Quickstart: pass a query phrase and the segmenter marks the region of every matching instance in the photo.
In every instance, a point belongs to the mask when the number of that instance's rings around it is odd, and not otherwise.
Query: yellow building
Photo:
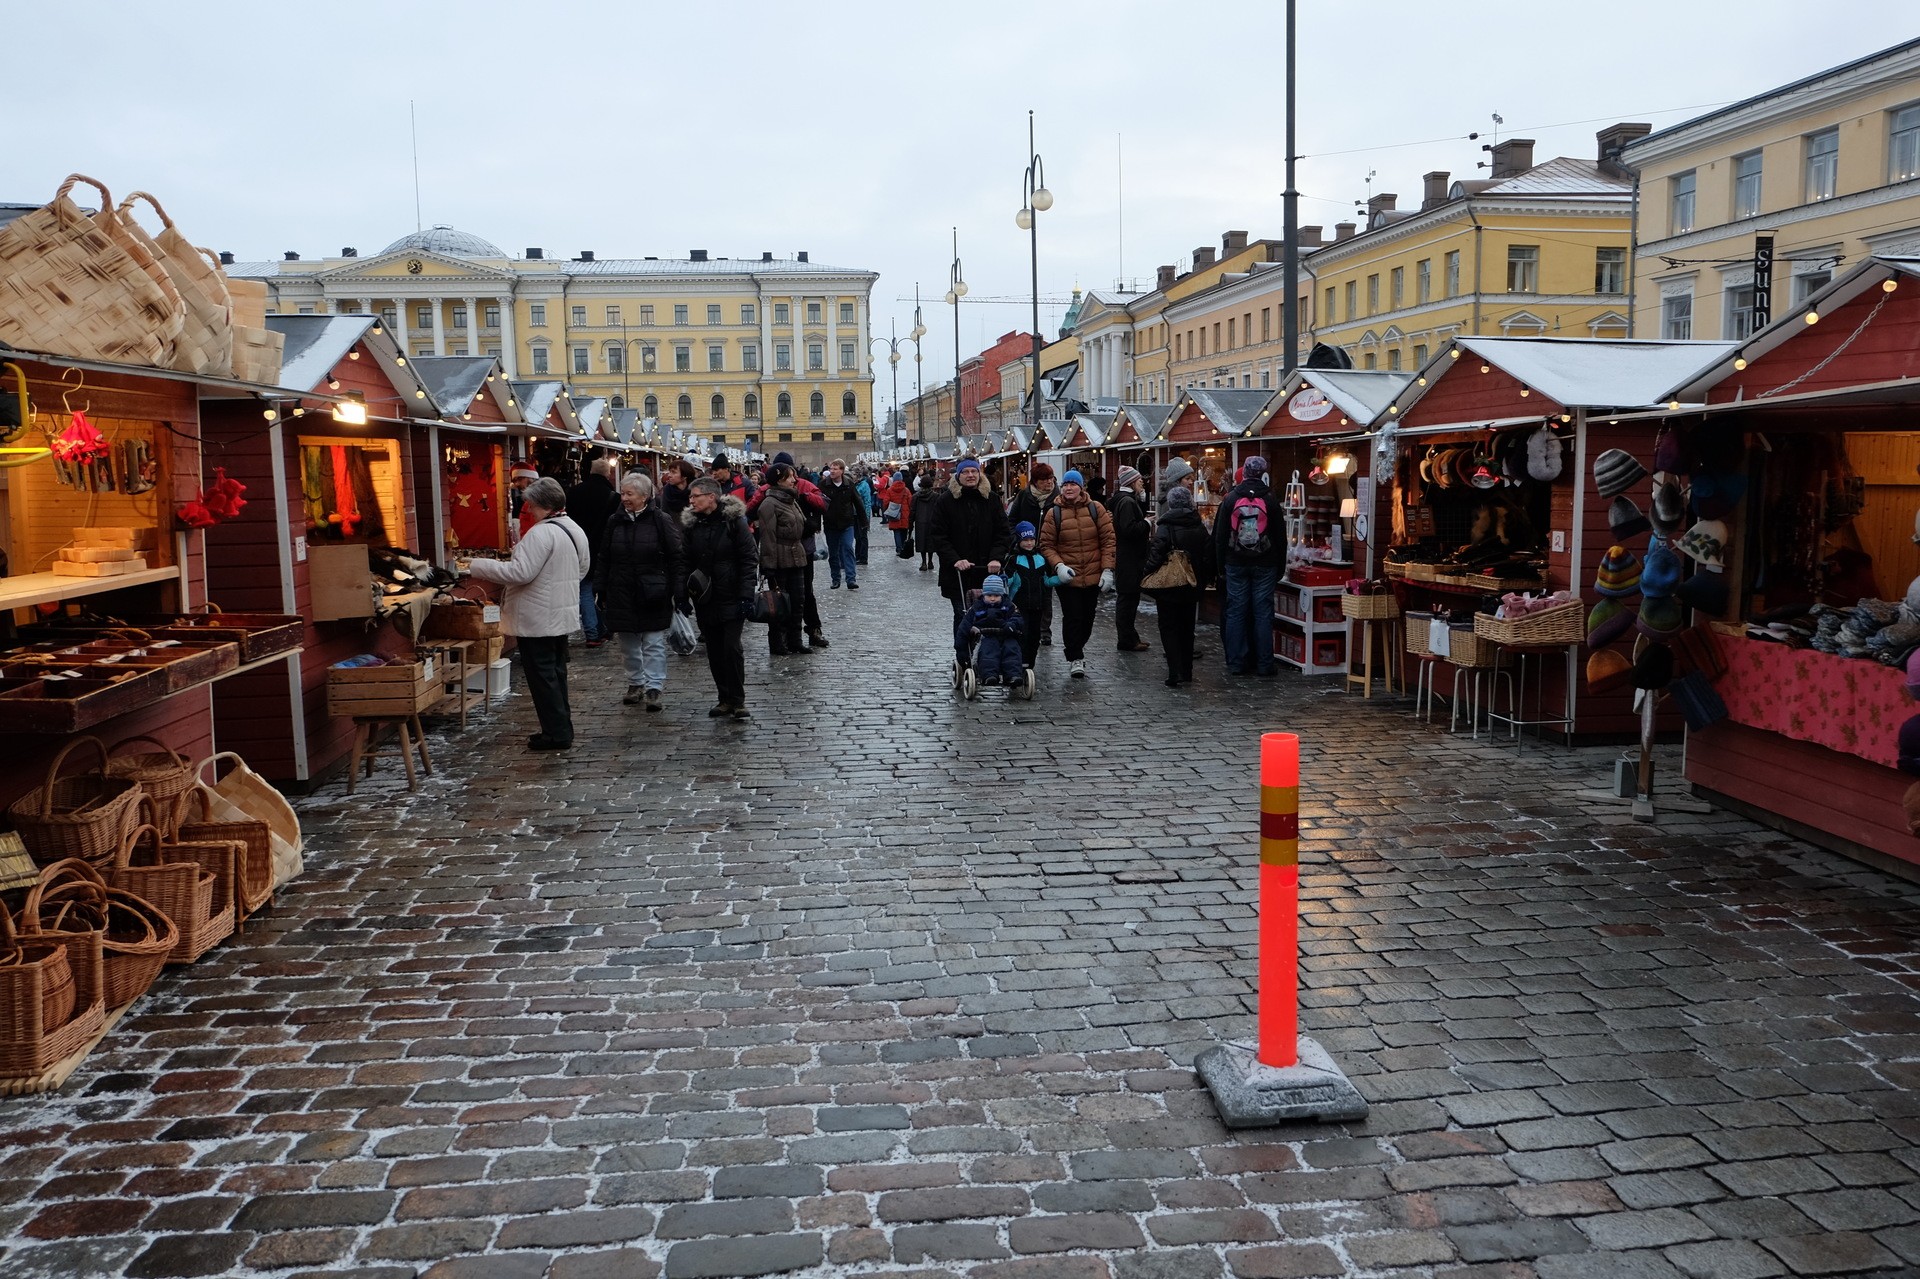
[[[1488,180],[1450,182],[1447,172],[1428,172],[1419,209],[1398,210],[1392,193],[1372,197],[1365,228],[1338,223],[1334,240],[1305,257],[1314,297],[1310,340],[1343,347],[1361,369],[1417,369],[1453,335],[1625,337],[1631,300],[1628,260],[1632,232],[1633,186],[1618,158],[1624,143],[1647,132],[1647,125],[1620,124],[1600,132],[1598,161],[1562,157],[1534,165],[1531,140],[1511,139],[1494,146]]]
[[[477,236],[437,226],[402,238],[367,258],[350,249],[333,258],[229,263],[229,274],[269,284],[269,313],[374,313],[383,315],[403,350],[419,355],[498,354],[513,377],[563,377],[577,397],[601,396],[720,445],[775,452],[781,444],[870,441],[873,434],[873,381],[868,357],[872,272],[813,263],[804,252],[791,259],[727,259],[697,249],[684,259],[598,259],[590,252],[562,261],[533,248],[517,259]]]
[[[1283,329],[1284,280],[1283,243],[1262,241],[1268,248],[1264,254],[1225,254],[1222,267],[1209,284],[1195,288],[1184,282],[1175,286],[1163,311],[1164,325],[1171,336],[1167,362],[1172,396],[1191,388],[1272,389],[1285,377]],[[1302,267],[1296,281],[1296,297],[1299,302],[1296,362],[1303,362],[1311,346],[1308,329],[1311,282],[1304,269],[1305,255],[1320,245],[1320,226],[1300,227]],[[1231,246],[1235,236],[1244,244],[1244,233],[1230,231],[1225,244]]]
[[[1622,155],[1639,173],[1640,207],[1633,314],[1637,337],[1739,339],[1802,302],[1837,273],[1872,254],[1899,255],[1920,252],[1920,40],[1914,40],[1773,90],[1634,141]],[[1760,252],[1770,236],[1771,255]]]

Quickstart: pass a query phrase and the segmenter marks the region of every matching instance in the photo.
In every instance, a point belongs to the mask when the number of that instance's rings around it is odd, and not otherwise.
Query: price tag
[[[501,619],[501,611],[498,604],[485,604],[483,608],[483,624],[498,624]]]

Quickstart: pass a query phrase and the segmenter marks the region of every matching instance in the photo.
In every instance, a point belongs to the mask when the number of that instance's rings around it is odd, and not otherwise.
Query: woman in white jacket
[[[517,638],[529,690],[542,730],[527,740],[531,751],[570,750],[574,734],[567,688],[568,636],[580,627],[580,582],[586,575],[591,553],[587,536],[565,513],[566,493],[558,481],[545,476],[527,487],[523,495],[523,511],[535,512],[535,518],[514,547],[510,560],[474,560],[467,566],[475,579],[503,584],[502,629]]]

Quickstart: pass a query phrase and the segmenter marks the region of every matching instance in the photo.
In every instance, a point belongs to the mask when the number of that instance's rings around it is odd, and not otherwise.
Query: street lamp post
[[[1025,170],[1023,182],[1023,205],[1016,217],[1016,225],[1030,234],[1032,301],[1032,371],[1031,388],[1034,424],[1038,426],[1041,416],[1040,368],[1042,343],[1038,305],[1037,254],[1037,214],[1052,208],[1053,196],[1045,185],[1043,162],[1034,145],[1034,112],[1029,110],[1029,162]]]
[[[963,432],[964,421],[961,406],[959,303],[969,289],[962,276],[961,264],[957,250],[957,226],[953,231],[954,256],[950,268],[950,285],[944,300],[954,308],[954,355],[955,369],[953,410],[953,437],[957,442]]]
[[[920,322],[917,308],[915,330],[905,339],[897,338],[895,327],[890,320],[890,337],[874,337],[868,345],[885,344],[889,349],[888,361],[891,367],[893,404],[894,432],[895,438],[888,443],[898,446],[898,434],[902,421],[898,401],[898,368],[901,358],[899,347],[902,341],[911,341],[915,347],[917,361],[919,357],[919,338],[926,332]]]
[[[922,317],[918,283],[916,283],[915,325],[909,337],[914,341],[915,357],[916,423],[915,437],[916,443],[924,441],[924,402],[922,386],[922,356],[921,341],[927,333]]]

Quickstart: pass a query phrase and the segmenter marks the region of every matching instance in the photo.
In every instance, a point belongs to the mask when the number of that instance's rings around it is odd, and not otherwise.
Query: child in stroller
[[[956,632],[956,681],[964,696],[971,699],[980,686],[1006,686],[1031,699],[1033,688],[1031,673],[1024,661],[1021,640],[1024,624],[1019,610],[1009,597],[1006,580],[996,573],[988,575],[979,591],[971,593]]]

